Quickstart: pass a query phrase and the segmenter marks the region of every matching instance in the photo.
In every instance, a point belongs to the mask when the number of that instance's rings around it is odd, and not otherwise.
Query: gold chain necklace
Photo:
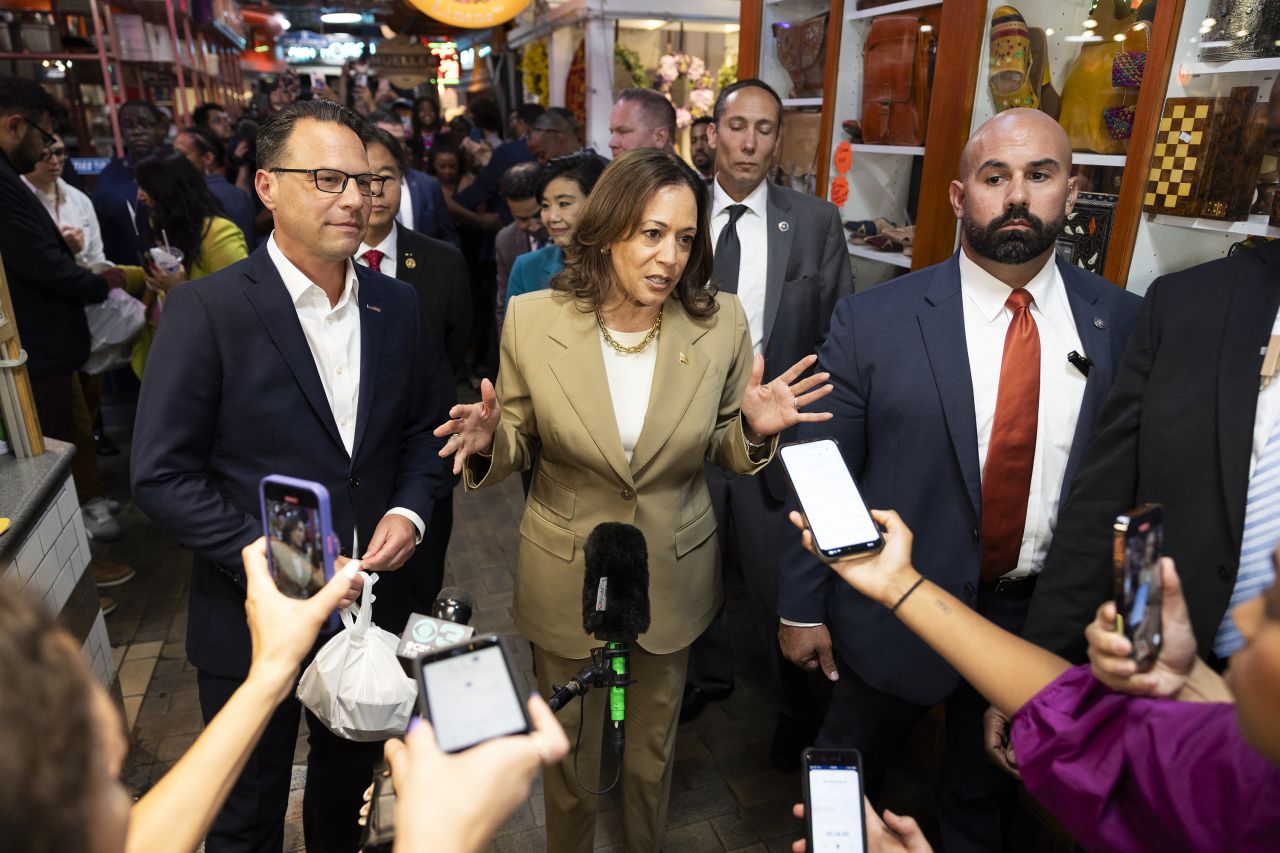
[[[603,319],[601,313],[597,308],[596,315],[598,324],[604,339],[615,351],[625,354],[636,354],[642,352],[657,336],[661,327],[663,313],[659,312],[653,325],[644,338],[638,344],[631,346],[623,346],[613,338]]]

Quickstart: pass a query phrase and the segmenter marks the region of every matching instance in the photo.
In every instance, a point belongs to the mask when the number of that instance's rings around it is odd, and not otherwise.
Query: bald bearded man
[[[835,390],[824,402],[835,418],[801,428],[799,439],[835,438],[870,507],[895,508],[916,533],[914,555],[921,573],[1008,630],[1020,633],[1060,506],[1092,431],[1138,311],[1139,298],[1055,257],[1055,242],[1077,193],[1068,138],[1056,122],[1039,111],[1016,109],[999,114],[976,131],[963,151],[960,177],[949,187],[953,211],[961,223],[961,249],[947,261],[842,300],[836,307],[818,369],[831,372]],[[817,745],[861,750],[869,795],[875,803],[888,764],[921,717],[935,704],[946,702],[946,754],[938,795],[945,850],[1000,850],[1001,804],[1014,782],[984,757],[982,720],[987,703],[883,607],[859,594],[803,550],[797,536],[782,560],[779,609],[783,652],[794,664],[823,671],[836,685]]]

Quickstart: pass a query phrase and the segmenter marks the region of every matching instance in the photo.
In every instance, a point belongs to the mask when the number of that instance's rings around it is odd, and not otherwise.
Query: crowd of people
[[[309,850],[355,851],[364,790],[385,757],[399,793],[397,850],[480,850],[543,767],[548,850],[592,850],[605,696],[598,690],[554,716],[537,697],[528,704],[535,731],[448,757],[437,749],[429,722],[416,720],[404,741],[359,743],[336,736],[292,695],[299,670],[331,634],[328,613],[359,598],[363,571],[379,573],[376,624],[395,634],[440,591],[456,484],[480,490],[520,472],[526,489],[511,615],[532,648],[540,694],[570,679],[598,643],[580,628],[586,537],[602,521],[634,523],[646,538],[652,623],[631,648],[626,747],[620,768],[623,847],[636,853],[662,849],[678,726],[735,690],[723,574],[738,570],[778,711],[770,760],[791,771],[808,745],[861,752],[871,850],[928,849],[917,822],[881,809],[885,774],[930,708],[945,705],[945,743],[937,793],[939,834],[945,850],[1002,850],[1020,784],[1088,849],[1266,849],[1279,829],[1280,601],[1273,558],[1280,538],[1280,383],[1258,382],[1263,350],[1280,330],[1280,243],[1163,277],[1141,298],[1057,258],[1055,243],[1078,192],[1067,135],[1043,112],[1008,109],[972,133],[950,189],[961,245],[949,260],[857,294],[838,208],[767,180],[780,146],[782,99],[759,79],[729,84],[691,132],[691,165],[675,154],[676,112],[661,94],[625,89],[610,113],[610,159],[584,147],[572,111],[523,105],[508,118],[483,99],[447,122],[435,97],[386,104],[365,88],[306,99],[278,86],[260,123],[235,123],[213,103],[175,134],[166,114],[141,101],[120,108],[127,153],[99,175],[91,199],[74,186],[53,100],[35,83],[0,77],[0,245],[45,434],[76,444],[75,481],[92,538],[120,535],[97,473],[94,421],[101,394],[86,311],[116,289],[146,305],[131,361],[141,383],[130,470],[134,503],[193,553],[187,645],[207,730],[163,781],[130,809],[116,781],[124,752],[117,716],[57,627],[0,589],[1,720],[1,828],[33,850],[85,849],[91,830],[111,849],[153,849],[158,834],[211,851],[280,849],[300,716],[310,737],[302,818]],[[270,472],[317,480],[330,492],[339,571],[320,595],[302,603],[281,597],[267,576],[257,488]],[[885,536],[878,555],[829,563],[817,557],[776,455],[780,443],[833,437]],[[1163,645],[1153,670],[1138,671],[1112,605],[1112,522],[1145,501],[1164,505]],[[129,567],[96,563],[99,585],[128,581]],[[17,785],[35,767],[42,784]]]

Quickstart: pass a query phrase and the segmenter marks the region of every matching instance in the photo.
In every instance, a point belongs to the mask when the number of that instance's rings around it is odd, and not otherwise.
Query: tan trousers
[[[619,786],[622,800],[624,849],[630,853],[657,853],[661,846],[670,795],[678,720],[686,674],[688,649],[666,655],[654,655],[634,647],[629,656],[630,675],[637,683],[626,689],[625,750]],[[571,701],[557,715],[569,739],[571,751],[559,765],[546,768],[544,782],[547,849],[559,853],[590,853],[593,847],[598,799],[578,785],[574,764],[576,756],[579,774],[587,786],[599,790],[613,778],[613,760],[606,760],[608,778],[601,780],[600,757],[601,738],[608,712],[608,689],[591,689],[585,696]],[[588,662],[561,658],[535,645],[535,659],[540,692],[545,696],[552,692],[552,684],[562,685]],[[571,750],[585,718],[577,755]]]

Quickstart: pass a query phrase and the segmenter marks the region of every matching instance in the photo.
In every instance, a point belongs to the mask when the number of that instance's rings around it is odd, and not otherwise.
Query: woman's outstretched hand
[[[873,520],[883,528],[884,547],[879,553],[841,558],[830,566],[846,583],[866,596],[887,606],[894,604],[920,577],[911,562],[913,534],[895,511],[870,510]],[[802,531],[803,545],[811,553],[823,559],[817,551],[804,517],[798,512],[793,511],[788,515],[792,524]]]
[[[830,393],[834,386],[824,384],[831,375],[826,372],[815,373],[798,381],[794,381],[817,362],[817,356],[812,354],[803,358],[771,382],[761,385],[764,373],[764,357],[756,354],[751,375],[739,406],[750,430],[762,438],[777,434],[800,422],[820,422],[832,418],[832,413],[805,413],[800,410]]]
[[[481,399],[479,403],[456,405],[449,410],[450,420],[435,429],[433,434],[437,437],[447,437],[446,443],[439,453],[441,457],[454,456],[453,474],[459,475],[469,456],[473,454],[484,454],[489,452],[500,417],[501,409],[494,387],[487,378],[481,382]]]

